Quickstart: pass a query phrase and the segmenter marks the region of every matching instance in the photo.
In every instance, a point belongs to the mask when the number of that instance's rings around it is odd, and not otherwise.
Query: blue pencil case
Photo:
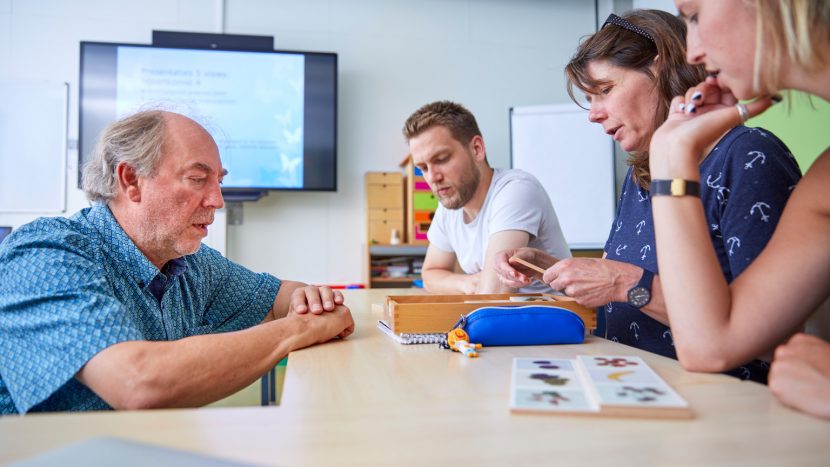
[[[585,332],[585,324],[578,315],[567,309],[553,306],[530,306],[515,307],[485,307],[474,310],[461,318],[455,327],[461,327],[469,336],[470,342],[479,343],[485,346],[510,346],[564,344],[578,344],[584,342]]]

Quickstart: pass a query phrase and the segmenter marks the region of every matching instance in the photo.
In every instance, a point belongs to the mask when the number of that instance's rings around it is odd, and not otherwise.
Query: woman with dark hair
[[[651,201],[651,195],[684,188],[652,183],[649,168],[649,146],[653,134],[668,116],[672,98],[705,78],[704,67],[686,63],[685,23],[669,13],[656,10],[635,10],[621,17],[612,14],[598,32],[583,41],[566,68],[569,95],[576,101],[575,88],[584,93],[590,104],[589,119],[598,124],[629,154],[629,169],[602,259],[586,258],[556,259],[538,250],[524,249],[502,252],[496,265],[501,281],[512,287],[523,286],[537,278],[572,297],[585,306],[604,306],[606,338],[676,359],[657,267]],[[800,178],[800,171],[785,145],[766,130],[739,126],[727,131],[703,152],[698,164],[701,180],[707,181],[700,191],[709,228],[708,237],[715,249],[722,276],[730,282],[744,270],[763,248],[772,234],[791,189]],[[742,378],[765,382],[768,366],[756,360],[728,372]],[[541,275],[510,261],[513,255],[548,269]]]

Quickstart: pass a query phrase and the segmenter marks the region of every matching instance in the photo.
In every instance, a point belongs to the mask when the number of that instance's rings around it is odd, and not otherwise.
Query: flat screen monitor
[[[11,233],[12,229],[11,227],[4,226],[0,226],[0,243]]]
[[[111,122],[137,111],[152,108],[168,109],[191,116],[205,127],[217,142],[224,167],[229,171],[223,182],[223,190],[289,190],[336,191],[336,144],[337,54],[288,51],[254,51],[197,49],[113,43],[80,42],[80,80],[79,169],[80,173],[102,130]]]

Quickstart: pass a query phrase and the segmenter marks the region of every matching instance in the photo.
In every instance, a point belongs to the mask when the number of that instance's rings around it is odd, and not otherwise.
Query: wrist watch
[[[700,183],[695,181],[677,178],[675,179],[656,179],[651,181],[650,192],[652,196],[670,195],[671,196],[700,196]]]
[[[641,308],[647,305],[651,299],[651,289],[654,275],[650,270],[643,269],[643,273],[638,283],[627,292],[627,302],[628,304],[637,308]]]

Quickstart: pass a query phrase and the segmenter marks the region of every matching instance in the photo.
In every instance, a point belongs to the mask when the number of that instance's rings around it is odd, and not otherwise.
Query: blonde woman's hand
[[[775,357],[769,373],[769,389],[784,404],[819,417],[830,419],[830,400],[828,396],[830,392],[830,344],[816,337],[803,334],[796,334],[785,344],[778,347],[775,352]]]
[[[689,89],[684,96],[677,96],[671,101],[668,118],[652,136],[649,155],[650,161],[650,170],[652,179],[663,179],[682,178],[695,180],[699,178],[699,161],[705,149],[718,140],[721,136],[732,128],[744,122],[736,99],[729,90],[720,88],[715,79],[709,78],[707,81]],[[770,97],[761,97],[750,103],[745,104],[746,118],[751,118],[761,113],[771,106],[773,102]]]

